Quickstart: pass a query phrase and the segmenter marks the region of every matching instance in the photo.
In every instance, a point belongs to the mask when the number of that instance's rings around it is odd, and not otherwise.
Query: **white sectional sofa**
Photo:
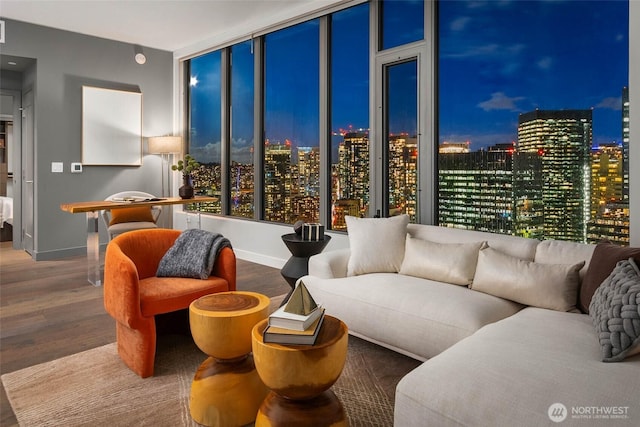
[[[313,297],[326,308],[326,312],[343,320],[352,334],[426,362],[401,379],[397,387],[394,417],[396,426],[538,426],[555,424],[583,426],[640,426],[640,356],[626,350],[617,357],[628,356],[617,363],[604,363],[599,338],[591,318],[576,308],[581,281],[587,273],[596,246],[569,242],[535,240],[488,233],[423,225],[406,225],[407,219],[394,218],[380,220],[347,218],[351,249],[328,251],[310,258],[309,275],[302,278]],[[636,350],[639,343],[637,338],[632,347]]]

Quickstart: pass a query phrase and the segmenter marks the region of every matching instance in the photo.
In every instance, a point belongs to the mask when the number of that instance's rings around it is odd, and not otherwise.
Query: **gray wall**
[[[142,47],[148,61],[142,66],[135,62],[133,45],[6,19],[6,42],[2,47],[2,54],[36,59],[35,79],[23,79],[33,87],[35,96],[35,238],[33,255],[35,259],[50,259],[84,253],[86,245],[85,214],[70,214],[60,210],[60,204],[79,201],[101,200],[113,193],[132,189],[157,194],[161,194],[161,160],[159,156],[148,154],[145,137],[143,165],[139,167],[85,166],[82,174],[70,174],[70,162],[81,162],[82,85],[87,85],[114,89],[139,90],[143,95],[143,137],[168,134],[172,133],[173,103],[172,95],[173,73],[173,57],[171,52]],[[64,162],[64,173],[51,173],[51,164],[53,162]],[[107,236],[101,231],[103,244]]]

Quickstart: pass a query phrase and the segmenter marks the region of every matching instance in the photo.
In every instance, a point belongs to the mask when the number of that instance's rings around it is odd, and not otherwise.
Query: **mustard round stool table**
[[[260,407],[255,422],[255,427],[278,426],[298,427],[327,426],[347,426],[348,422],[341,403],[330,388],[340,376],[346,359],[348,339],[348,330],[346,324],[334,317],[326,315],[315,344],[310,346],[304,345],[283,345],[263,342],[263,332],[267,325],[267,320],[261,321],[252,330],[253,355],[257,371],[266,386],[271,390]]]
[[[200,366],[195,374],[191,388],[189,405],[191,417],[198,423],[208,426],[240,426],[253,423],[259,407],[267,394],[268,390],[256,372],[254,360],[250,353],[252,349],[251,332],[253,327],[268,316],[270,299],[260,293],[232,291],[218,293],[204,296],[192,302],[189,308],[189,313],[191,332],[196,345],[209,356]]]

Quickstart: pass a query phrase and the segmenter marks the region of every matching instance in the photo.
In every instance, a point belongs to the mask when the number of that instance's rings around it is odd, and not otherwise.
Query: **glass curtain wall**
[[[299,220],[314,222],[319,222],[319,179],[320,161],[319,138],[319,20],[313,20],[268,34],[264,38],[264,79],[265,83],[264,116],[264,220],[282,223],[293,223]]]
[[[249,40],[245,42],[234,45],[230,48],[231,62],[231,101],[230,178],[230,215],[249,218],[254,218],[254,138],[254,58],[253,41]]]
[[[217,202],[200,204],[199,211],[218,214],[222,212],[221,187],[222,170],[221,165],[221,88],[223,87],[221,77],[221,51],[216,51],[190,60],[189,98],[190,102],[189,115],[189,152],[200,164],[200,168],[192,172],[192,184],[196,193],[219,197]]]
[[[386,216],[393,216],[403,214],[409,215],[411,222],[416,222],[418,185],[418,154],[417,119],[418,93],[417,61],[416,59],[390,65],[384,67],[385,79],[384,97],[385,101],[384,116],[385,120],[386,160],[387,177],[386,181],[387,207]]]
[[[193,179],[198,193],[228,197],[231,215],[282,223],[325,220],[320,213],[320,194],[328,195],[328,229],[345,230],[344,215],[373,216],[380,207],[369,206],[374,202],[388,203],[380,214],[415,213],[416,189],[427,188],[428,205],[435,209],[438,225],[533,237],[595,242],[604,239],[628,245],[629,225],[629,2],[605,0],[560,2],[542,1],[510,2],[438,1],[433,22],[423,22],[430,2],[385,0],[363,4],[327,15],[329,38],[320,40],[321,17],[260,36],[263,58],[261,68],[255,68],[250,41],[229,47],[232,65],[230,74],[230,171],[221,171],[221,68],[221,50],[190,59],[189,106],[190,153],[203,165]],[[437,112],[435,141],[422,141],[414,117],[423,120],[422,92],[403,92],[417,69],[410,61],[395,63],[376,91],[388,91],[380,105],[371,106],[369,77],[374,59],[417,46],[422,42],[434,45],[437,95],[429,95]],[[389,108],[385,132],[370,142],[371,129],[383,122],[368,116],[384,105]],[[264,82],[263,117],[254,117],[254,77]],[[320,45],[329,53],[328,85],[320,88]],[[415,122],[396,125],[392,115],[403,103],[418,108],[404,113]],[[329,101],[328,123],[320,123],[319,94],[324,93]],[[332,130],[327,153],[320,153],[320,127]],[[434,160],[435,173],[420,174],[419,166]],[[256,179],[252,149],[263,153]],[[221,214],[221,202],[200,209]],[[264,123],[263,135],[253,135],[256,122]],[[423,153],[425,147],[437,153],[428,160]],[[433,27],[438,30],[434,40],[425,40]],[[260,198],[262,212],[255,212],[255,200]],[[375,53],[368,48],[370,38],[375,38]],[[319,182],[322,168],[330,180]],[[413,136],[417,136],[416,150],[410,149]],[[230,186],[222,190],[222,173]],[[404,66],[413,68],[407,75],[400,72]],[[398,134],[406,140],[400,151]],[[419,60],[417,79],[423,77]],[[373,9],[374,19],[366,17]]]
[[[438,211],[439,225],[538,238],[593,242],[606,239],[622,244],[629,243],[629,184],[625,169],[629,141],[624,135],[628,117],[629,15],[627,1],[501,2],[444,1],[439,3],[439,160],[439,190]]]
[[[370,196],[369,183],[370,144],[369,132],[369,3],[361,5],[335,13],[330,17],[330,47],[331,141],[330,145],[331,167],[331,221],[330,228],[334,230],[346,230],[345,216],[368,217]]]

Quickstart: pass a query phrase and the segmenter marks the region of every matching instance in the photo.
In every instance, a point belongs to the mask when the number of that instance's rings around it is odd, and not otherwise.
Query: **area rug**
[[[3,375],[1,379],[20,426],[79,426],[83,425],[102,426],[198,426],[190,417],[188,405],[191,382],[196,369],[206,358],[189,337],[184,335],[170,335],[158,338],[155,373],[153,377],[142,379],[128,369],[118,357],[115,343],[107,345]],[[344,406],[351,426],[393,426],[393,401],[379,384],[375,374],[366,360],[367,352],[374,345],[350,336],[347,360],[342,375],[332,388]]]

